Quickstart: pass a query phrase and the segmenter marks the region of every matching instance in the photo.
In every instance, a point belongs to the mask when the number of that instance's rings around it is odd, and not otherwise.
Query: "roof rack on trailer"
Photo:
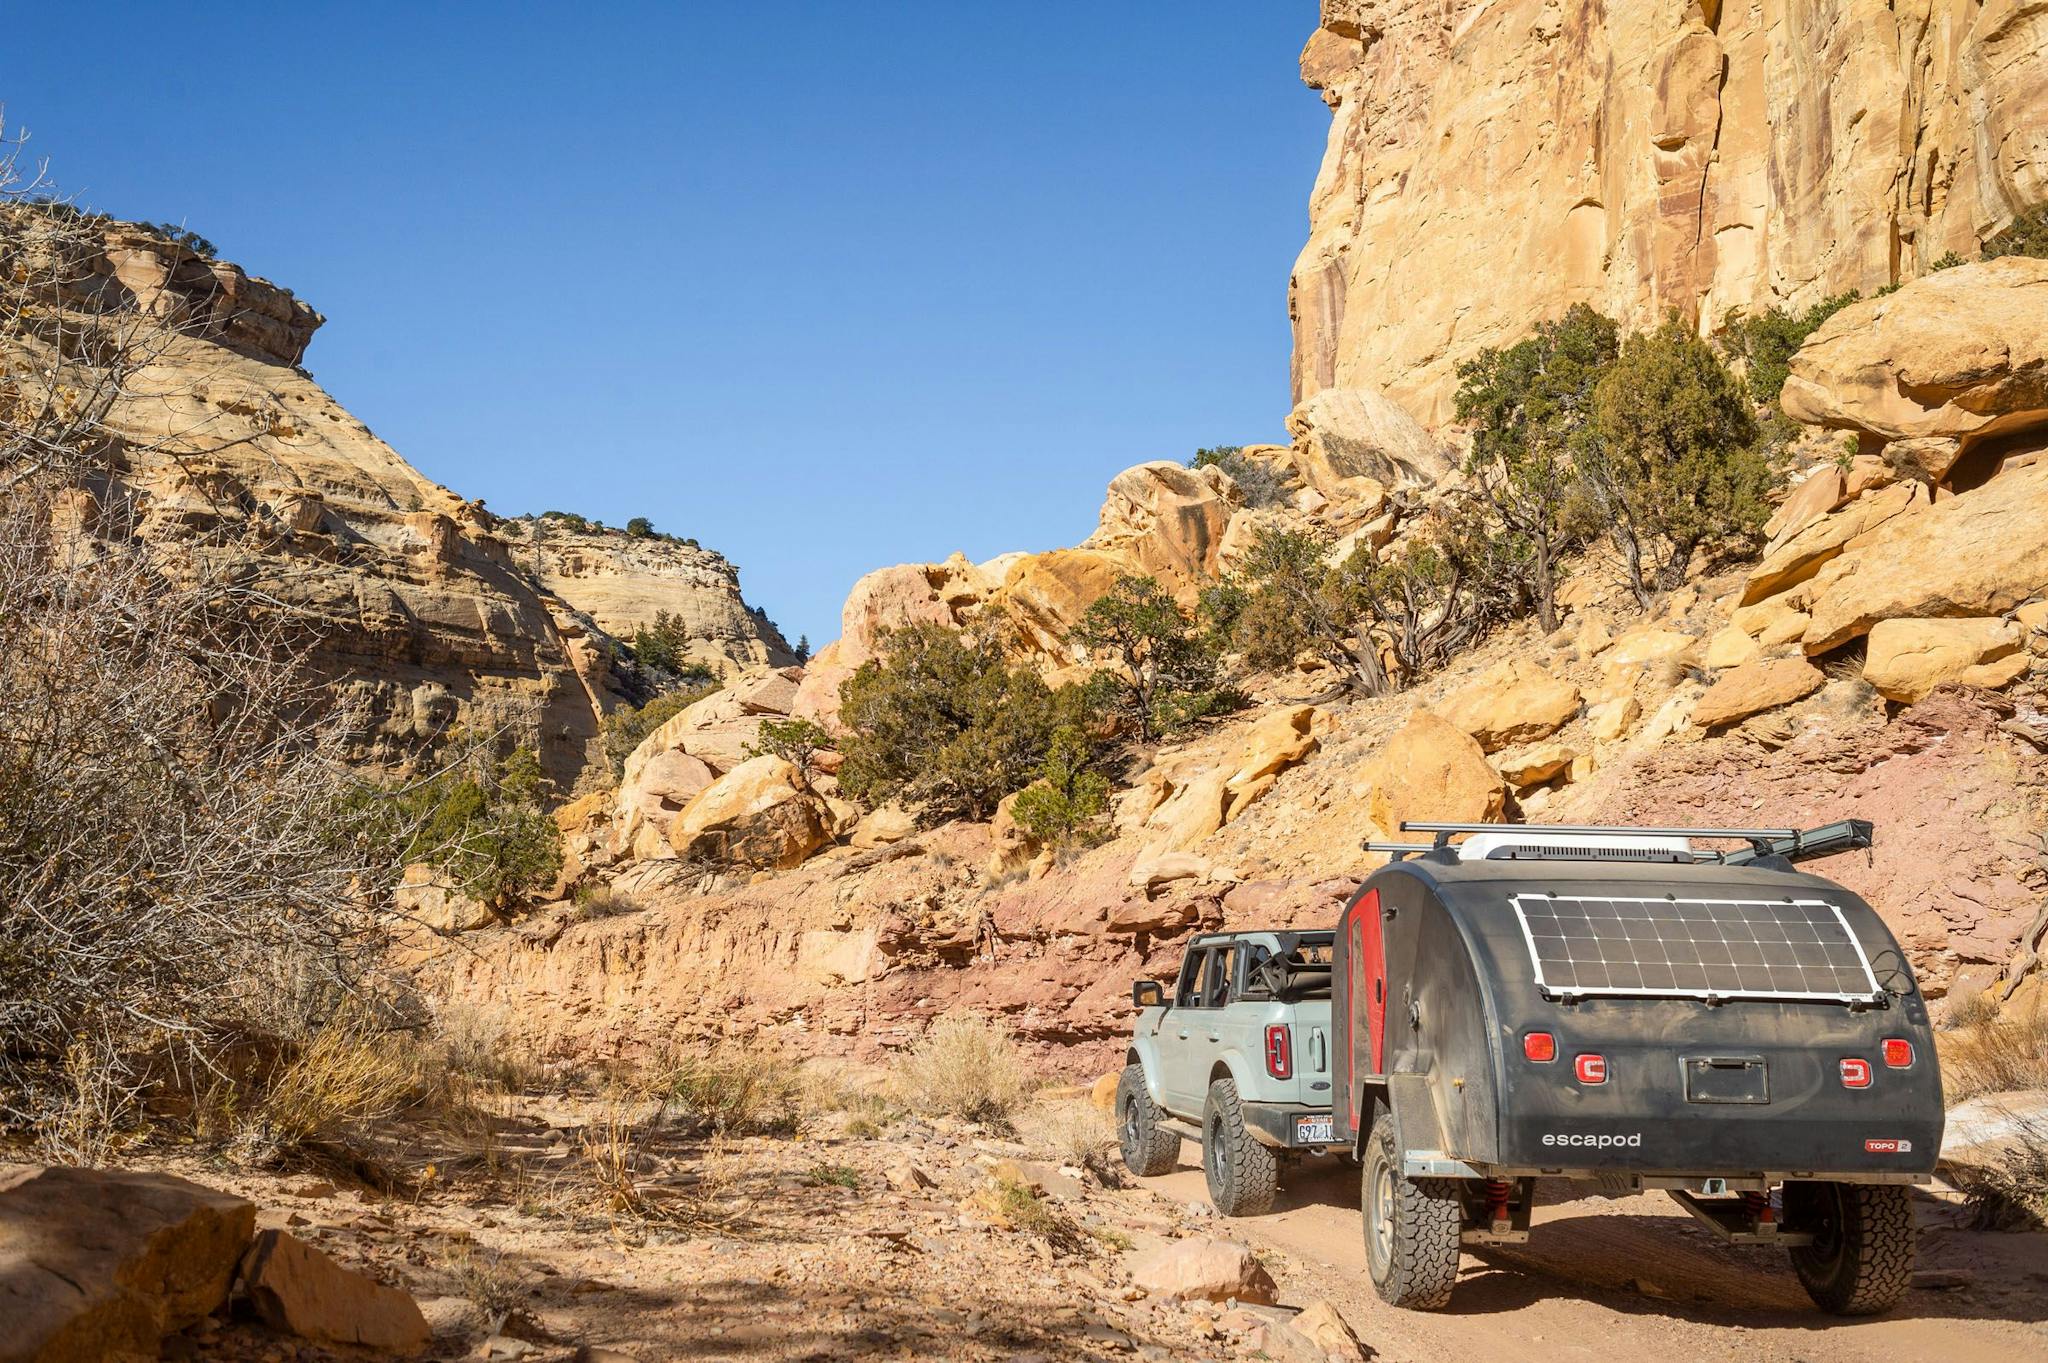
[[[1451,852],[1451,837],[1461,834],[1488,835],[1529,835],[1532,840],[1546,842],[1604,838],[1657,838],[1716,839],[1747,842],[1747,848],[1694,855],[1696,860],[1736,866],[1768,858],[1791,862],[1874,846],[1874,824],[1867,820],[1850,819],[1806,830],[1785,828],[1757,829],[1697,827],[1646,827],[1545,824],[1459,823],[1403,820],[1399,831],[1435,835],[1430,844],[1367,840],[1364,849],[1396,857]]]

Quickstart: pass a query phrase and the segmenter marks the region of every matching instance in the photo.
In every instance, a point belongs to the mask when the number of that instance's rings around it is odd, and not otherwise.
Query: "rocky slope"
[[[1264,523],[1310,524],[1344,543],[1388,543],[1422,499],[1351,471],[1317,491],[1309,445],[1254,452],[1299,484],[1285,505],[1247,509],[1227,476],[1150,463],[1117,476],[1090,542],[1051,554],[884,569],[861,580],[846,605],[847,634],[808,669],[750,679],[679,714],[633,754],[621,789],[563,812],[576,866],[611,883],[617,916],[591,921],[567,905],[445,958],[440,988],[509,1007],[511,1032],[545,1055],[633,1054],[674,1035],[799,1030],[817,1047],[870,1055],[908,1043],[932,1016],[956,1005],[998,1010],[1024,1036],[1075,1061],[1106,1065],[1121,1046],[1130,978],[1170,971],[1188,932],[1221,925],[1325,924],[1375,859],[1359,845],[1414,818],[1805,824],[1868,816],[1881,826],[1877,850],[1819,867],[1872,899],[1892,924],[1929,992],[1980,987],[2023,967],[2042,929],[2048,866],[2035,833],[2048,811],[2048,573],[2033,526],[2048,512],[2048,400],[2040,383],[2048,314],[2027,301],[2048,283],[2048,262],[2010,260],[1953,268],[1837,315],[1793,360],[1798,411],[1857,434],[1866,453],[1818,463],[1784,498],[1759,561],[1671,592],[1647,615],[1597,553],[1576,564],[1562,595],[1565,623],[1548,637],[1526,620],[1396,696],[1330,701],[1327,669],[1258,679],[1252,712],[1161,751],[1117,799],[1110,842],[1059,857],[1034,846],[1008,818],[920,831],[898,810],[861,811],[839,798],[828,752],[811,778],[746,749],[764,718],[793,711],[831,720],[836,684],[884,625],[912,619],[961,624],[997,604],[1028,622],[1026,651],[1054,676],[1075,665],[1063,628],[1116,573],[1146,567],[1186,594]],[[1977,319],[2022,318],[2008,334],[1986,338]]]
[[[664,536],[634,537],[619,529],[593,529],[555,516],[527,516],[501,523],[515,561],[547,592],[557,596],[613,637],[628,641],[664,613],[680,624],[688,638],[680,660],[703,665],[719,676],[762,667],[784,667],[796,662],[795,654],[774,624],[742,598],[738,568],[716,551]]]
[[[1913,279],[1950,250],[1966,255],[2048,190],[2048,15],[2027,0],[1660,1],[1643,5],[1576,0],[1323,0],[1322,25],[1302,52],[1302,74],[1333,109],[1329,144],[1310,204],[1310,236],[1291,277],[1296,402],[1329,389],[1383,389],[1430,427],[1447,419],[1457,363],[1487,345],[1507,344],[1579,300],[1639,328],[1673,307],[1711,331],[1730,313]]]
[[[601,716],[624,697],[612,665],[615,648],[592,613],[614,618],[620,597],[537,585],[512,552],[503,520],[425,477],[339,404],[298,364],[322,317],[286,290],[127,224],[110,224],[94,269],[111,289],[129,293],[171,330],[109,422],[120,438],[115,479],[70,504],[75,528],[115,538],[132,534],[206,560],[245,586],[271,595],[317,622],[313,661],[365,714],[358,756],[369,765],[401,766],[448,728],[500,731],[539,749],[549,773],[566,788],[583,776]],[[625,576],[635,610],[658,604],[703,629],[701,655],[743,665],[779,657],[780,641],[747,610],[728,564],[692,550],[648,567],[620,538],[577,547],[573,577]]]

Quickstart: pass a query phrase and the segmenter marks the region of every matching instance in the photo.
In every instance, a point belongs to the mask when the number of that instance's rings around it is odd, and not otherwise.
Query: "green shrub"
[[[1084,735],[1070,728],[1059,731],[1039,768],[1038,779],[1018,793],[1011,815],[1034,839],[1054,847],[1066,847],[1096,837],[1109,801],[1110,782],[1092,767],[1094,755]]]
[[[1189,468],[1219,467],[1237,485],[1247,506],[1256,508],[1276,505],[1286,500],[1288,489],[1287,481],[1266,461],[1246,457],[1239,446],[1220,446],[1199,449],[1189,462]]]
[[[1775,476],[1758,443],[1759,432],[1740,383],[1709,347],[1673,313],[1659,329],[1629,338],[1594,394],[1595,439],[1589,443],[1580,465],[1634,593],[1646,608],[1654,592],[1680,586],[1694,550],[1724,542],[1753,545],[1771,511],[1767,498]]]
[[[771,755],[786,761],[803,773],[809,774],[817,750],[835,748],[835,740],[830,733],[814,722],[802,717],[782,720],[766,719],[761,725],[756,740],[747,745],[745,752],[748,757]]]
[[[2013,256],[2048,259],[2048,204],[2043,204],[2021,213],[2003,230],[1984,243],[1983,254],[1985,259]]]
[[[1755,315],[1734,314],[1728,319],[1724,340],[1729,353],[1743,363],[1745,383],[1750,399],[1758,405],[1776,405],[1789,374],[1789,359],[1819,326],[1841,309],[1861,299],[1860,292],[1853,290],[1824,299],[1800,313],[1792,313],[1779,306]]]
[[[632,538],[655,538],[655,532],[650,519],[643,516],[631,518],[625,526],[625,533]]]
[[[1136,729],[1141,740],[1150,741],[1207,714],[1234,707],[1235,693],[1226,695],[1219,682],[1219,643],[1154,578],[1125,575],[1118,578],[1111,591],[1091,603],[1069,635],[1070,641],[1109,661],[1109,669],[1097,674],[1099,694],[1107,697],[1112,711]]]
[[[1929,273],[1936,272],[1952,268],[1968,263],[1965,257],[1955,251],[1951,250],[1934,261],[1929,268]]]
[[[365,791],[352,798],[339,827],[348,834],[394,845],[396,864],[425,863],[436,867],[471,897],[495,908],[515,902],[547,886],[562,869],[561,833],[542,806],[545,781],[535,752],[521,748],[492,763],[473,753],[460,763],[395,790]]]
[[[886,632],[877,640],[881,655],[865,663],[841,685],[840,785],[848,794],[873,806],[893,799],[921,807],[927,815],[987,818],[1004,796],[1029,784],[1063,725],[1086,729],[1090,700],[1080,687],[1051,690],[1033,670],[1009,664],[990,626],[965,634],[929,622]]]
[[[1586,540],[1593,517],[1573,468],[1590,433],[1593,389],[1618,357],[1617,324],[1583,304],[1575,304],[1562,319],[1540,325],[1536,334],[1505,349],[1489,348],[1458,366],[1457,419],[1473,423],[1472,446],[1464,467],[1498,523],[1498,531],[1526,548],[1512,560],[1526,569],[1516,594],[1528,597],[1545,632],[1557,628],[1555,567],[1560,556]]]
[[[671,685],[686,687],[700,686],[716,679],[709,668],[688,658],[691,638],[684,622],[669,611],[658,611],[653,624],[638,628],[629,648],[636,662],[667,678]]]

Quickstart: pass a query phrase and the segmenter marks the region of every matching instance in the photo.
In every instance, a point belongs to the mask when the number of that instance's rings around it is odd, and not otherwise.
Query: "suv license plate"
[[[1333,1142],[1333,1119],[1330,1114],[1315,1116],[1299,1116],[1294,1119],[1294,1145],[1325,1145]]]

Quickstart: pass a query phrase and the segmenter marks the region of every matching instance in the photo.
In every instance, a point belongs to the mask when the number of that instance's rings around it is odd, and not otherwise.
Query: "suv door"
[[[1162,1022],[1160,1053],[1161,1062],[1160,1084],[1170,1110],[1183,1117],[1200,1108],[1200,1100],[1194,1087],[1206,1074],[1206,1062],[1200,1059],[1207,1045],[1203,1028],[1213,948],[1203,947],[1188,951],[1169,1011]]]

